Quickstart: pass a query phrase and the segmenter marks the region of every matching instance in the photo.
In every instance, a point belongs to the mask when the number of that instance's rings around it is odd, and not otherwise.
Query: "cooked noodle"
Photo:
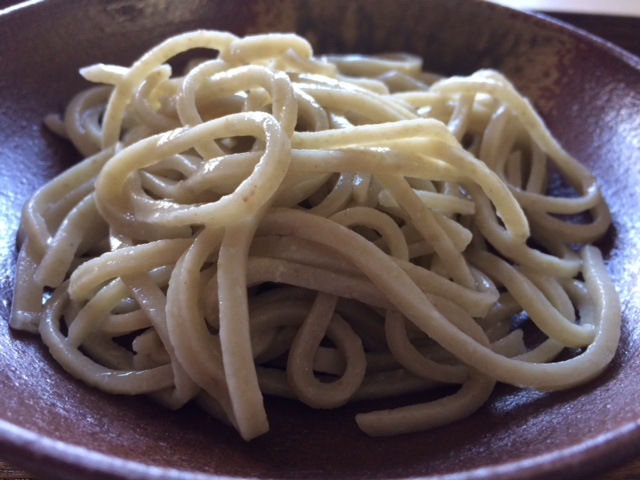
[[[411,55],[315,57],[306,40],[288,33],[239,37],[221,31],[195,31],[167,39],[129,67],[94,65],[81,71],[87,79],[102,85],[83,91],[70,103],[63,118],[48,117],[49,128],[70,139],[85,159],[41,188],[25,205],[19,236],[20,248],[11,326],[40,334],[55,359],[72,375],[109,393],[146,394],[172,409],[194,400],[249,440],[269,430],[263,394],[291,397],[319,409],[335,408],[355,400],[399,396],[399,408],[358,414],[356,424],[369,435],[393,435],[436,427],[469,416],[488,399],[496,382],[541,389],[566,389],[596,377],[613,358],[619,339],[620,307],[599,250],[592,245],[610,226],[609,214],[593,176],[559,146],[530,105],[499,72],[483,70],[466,77],[437,78],[423,73],[421,59]],[[167,61],[195,47],[213,51],[210,59],[192,61],[184,75],[174,75]],[[437,400],[405,405],[402,394],[459,385]],[[550,176],[559,177],[575,194],[563,198],[549,192]]]

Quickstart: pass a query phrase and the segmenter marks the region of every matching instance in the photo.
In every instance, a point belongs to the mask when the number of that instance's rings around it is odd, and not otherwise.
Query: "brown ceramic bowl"
[[[542,18],[471,0],[281,1],[169,0],[50,0],[0,12],[0,296],[0,457],[47,478],[142,479],[208,479],[229,477],[283,479],[493,478],[579,478],[600,472],[640,452],[640,300],[638,278],[640,263],[640,60],[587,35]],[[318,52],[348,51],[353,52],[408,51],[424,56],[427,68],[447,74],[468,73],[483,66],[502,69],[535,103],[560,141],[598,176],[613,214],[614,227],[605,244],[609,270],[619,291],[623,308],[623,335],[618,354],[604,375],[584,387],[554,393],[498,388],[490,402],[471,418],[430,432],[380,439],[369,438],[357,430],[352,417],[362,404],[322,413],[288,401],[267,400],[272,429],[266,436],[245,444],[236,433],[190,407],[170,413],[146,399],[105,395],[70,378],[52,360],[37,338],[8,330],[15,261],[15,236],[22,204],[34,189],[79,158],[68,144],[43,129],[42,118],[47,112],[58,111],[83,84],[77,68],[96,62],[127,63],[165,36],[197,27],[224,29],[240,34],[262,31],[296,31],[310,38]]]

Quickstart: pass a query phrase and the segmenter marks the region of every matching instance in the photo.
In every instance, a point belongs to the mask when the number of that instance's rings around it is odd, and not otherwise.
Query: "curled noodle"
[[[610,215],[593,176],[561,147],[525,98],[500,73],[485,69],[467,77],[438,78],[422,72],[420,58],[407,54],[373,56],[347,55],[315,56],[308,41],[291,33],[240,37],[224,32],[200,30],[169,38],[128,67],[97,64],[81,71],[88,80],[101,84],[77,95],[62,118],[47,121],[74,144],[85,159],[33,194],[23,210],[11,327],[39,333],[55,359],[74,376],[109,393],[144,394],[174,410],[192,400],[250,440],[270,429],[263,394],[295,398],[316,409],[338,408],[347,402],[397,396],[399,408],[357,414],[356,424],[369,435],[394,435],[441,426],[472,414],[487,401],[497,381],[526,388],[565,389],[589,381],[605,369],[616,351],[620,332],[620,306],[599,250],[591,244],[603,236],[610,224]],[[211,50],[211,57],[192,62],[184,74],[174,74],[171,58],[195,48]],[[439,399],[403,405],[403,394],[448,388]],[[549,188],[553,174],[576,194],[561,198]],[[571,218],[577,215],[589,219],[578,226]]]

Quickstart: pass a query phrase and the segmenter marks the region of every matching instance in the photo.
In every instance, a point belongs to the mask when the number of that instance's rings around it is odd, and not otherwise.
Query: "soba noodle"
[[[308,41],[289,33],[237,37],[229,33],[203,30],[175,36],[154,47],[131,66],[94,65],[80,71],[85,78],[100,85],[77,94],[62,117],[47,117],[49,128],[70,139],[85,159],[38,190],[24,206],[11,327],[40,334],[55,359],[72,375],[111,394],[146,394],[173,410],[192,400],[250,440],[270,429],[262,395],[283,395],[319,409],[337,408],[350,401],[398,396],[398,409],[359,413],[354,421],[369,435],[393,435],[436,427],[468,416],[484,404],[497,382],[538,389],[565,389],[591,380],[605,368],[618,348],[621,309],[599,250],[591,244],[605,234],[611,220],[593,175],[559,146],[530,105],[500,73],[486,69],[465,77],[438,78],[422,72],[422,60],[410,54],[314,56]],[[174,75],[170,59],[195,48],[212,50],[210,58],[190,61],[185,73]],[[436,400],[407,405],[402,395],[434,389],[448,392]],[[556,197],[548,187],[560,179],[573,194]],[[576,215],[589,220],[576,225]]]

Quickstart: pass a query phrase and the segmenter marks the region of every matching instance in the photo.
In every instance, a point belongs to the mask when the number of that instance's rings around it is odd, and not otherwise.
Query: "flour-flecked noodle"
[[[130,67],[96,64],[80,71],[88,81],[100,84],[76,95],[62,117],[49,116],[45,123],[72,142],[85,159],[38,190],[23,207],[11,327],[40,334],[55,359],[72,375],[109,393],[146,395],[174,410],[193,400],[249,440],[269,431],[264,394],[297,399],[316,409],[337,408],[351,401],[398,396],[396,409],[358,413],[354,422],[369,435],[394,435],[441,426],[472,414],[488,400],[496,382],[547,390],[569,388],[591,380],[609,365],[620,336],[620,306],[600,252],[593,244],[607,232],[611,219],[594,177],[555,140],[531,106],[498,71],[482,70],[465,77],[442,78],[422,72],[422,59],[410,54],[315,56],[308,41],[291,33],[239,37],[225,32],[200,30],[175,36],[154,47]],[[212,52],[176,73],[174,57],[194,49]],[[560,185],[571,194],[559,197],[549,185]],[[439,396],[416,400],[426,390],[443,393]]]

